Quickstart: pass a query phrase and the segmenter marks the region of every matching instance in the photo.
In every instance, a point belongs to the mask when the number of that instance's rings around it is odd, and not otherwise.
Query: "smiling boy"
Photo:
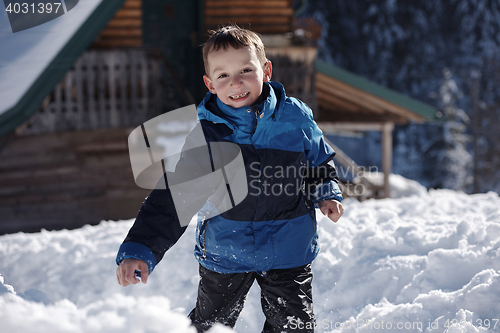
[[[209,50],[205,51],[206,64],[205,68],[207,75],[203,76],[205,84],[211,93],[217,96],[222,103],[231,107],[236,108],[254,105],[259,97],[263,97],[262,93],[263,87],[263,82],[269,82],[271,78],[272,70],[271,62],[266,59],[260,59],[257,55],[255,46],[247,46],[237,49],[232,46],[226,49]]]
[[[343,213],[337,175],[333,161],[334,151],[325,142],[321,132],[313,120],[311,110],[300,100],[286,96],[283,85],[271,81],[272,65],[265,55],[263,43],[254,32],[234,26],[228,26],[215,31],[203,47],[203,56],[206,74],[203,79],[209,91],[196,110],[207,142],[231,142],[239,145],[245,162],[248,184],[253,184],[246,198],[233,208],[217,216],[197,222],[195,256],[199,262],[200,280],[196,305],[189,315],[198,332],[204,332],[218,322],[234,328],[247,294],[254,281],[260,285],[262,308],[266,319],[262,332],[312,332],[315,328],[310,326],[292,330],[291,321],[314,322],[311,285],[312,279],[311,263],[319,251],[315,206],[336,223]],[[150,272],[185,230],[176,220],[174,207],[169,203],[167,191],[154,190],[144,203],[134,225],[120,248],[117,258],[117,280],[123,286],[138,283],[133,271],[141,271],[141,278],[144,284]]]

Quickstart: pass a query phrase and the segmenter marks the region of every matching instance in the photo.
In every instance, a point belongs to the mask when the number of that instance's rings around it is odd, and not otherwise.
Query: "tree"
[[[323,25],[322,37],[319,41],[319,57],[397,91],[440,108],[454,120],[446,120],[444,128],[430,123],[427,129],[417,130],[419,126],[412,125],[397,129],[395,139],[395,162],[394,171],[398,172],[396,156],[399,152],[415,161],[419,158],[424,161],[423,169],[410,171],[408,164],[403,169],[410,174],[421,174],[420,182],[442,187],[455,186],[463,183],[464,175],[457,178],[443,178],[443,182],[436,182],[445,170],[433,175],[432,169],[427,170],[427,165],[438,162],[457,175],[464,165],[458,166],[452,162],[461,155],[464,160],[468,159],[463,149],[466,145],[464,138],[464,123],[450,110],[465,110],[464,114],[472,115],[473,107],[471,69],[482,73],[478,98],[481,116],[481,132],[476,136],[479,142],[476,162],[478,173],[476,177],[478,184],[477,191],[482,192],[490,190],[500,191],[500,144],[498,134],[500,130],[500,91],[497,87],[500,60],[500,0],[444,0],[422,1],[370,0],[334,1],[326,0],[309,0],[309,8],[302,14],[312,16]],[[459,91],[464,92],[464,99],[452,98],[453,105],[445,105],[442,98],[432,98],[431,92],[438,92],[446,85],[442,78],[443,67],[454,73],[453,81]],[[404,149],[396,145],[403,142],[418,150]],[[445,149],[446,153],[439,159],[433,152]],[[416,147],[409,140],[415,140],[427,148]],[[444,142],[435,142],[435,135],[443,138]],[[423,136],[431,141],[422,144]],[[470,125],[466,132],[473,133]],[[451,140],[458,140],[455,144]]]
[[[443,78],[439,91],[439,103],[444,116],[442,137],[443,147],[442,151],[436,151],[436,155],[434,159],[436,163],[434,164],[439,171],[441,182],[436,187],[448,188],[452,189],[465,191],[471,184],[472,180],[471,175],[472,159],[471,155],[467,150],[467,145],[470,140],[469,135],[466,134],[467,126],[470,122],[468,115],[461,109],[457,107],[458,100],[463,96],[454,80],[453,80],[451,71],[448,69],[443,69]]]

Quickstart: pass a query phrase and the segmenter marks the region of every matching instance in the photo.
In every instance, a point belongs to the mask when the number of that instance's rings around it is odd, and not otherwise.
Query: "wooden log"
[[[140,18],[121,18],[123,19],[109,21],[109,22],[106,28],[106,29],[102,31],[104,32],[108,29],[113,28],[137,28],[142,29],[142,19]]]
[[[271,22],[269,23],[263,23],[253,22],[249,19],[242,20],[236,17],[232,18],[226,18],[210,19],[211,24],[205,23],[205,31],[212,30],[217,30],[220,26],[225,25],[232,23],[238,24],[241,27],[250,29],[255,32],[263,35],[270,34],[281,34],[290,32],[292,29],[291,23],[279,23],[275,24]]]
[[[216,8],[221,7],[225,8],[232,7],[245,8],[250,7],[254,7],[269,8],[267,7],[276,8],[289,8],[290,6],[289,1],[277,0],[268,0],[270,1],[262,0],[255,0],[251,2],[248,1],[238,0],[233,1],[229,0],[206,0],[205,3],[205,8]]]
[[[127,0],[123,5],[120,10],[124,9],[122,8],[131,9],[141,9],[142,7],[142,0]]]
[[[209,8],[205,8],[204,15],[208,17],[213,16],[241,16],[250,15],[283,16],[293,16],[293,8],[264,8],[257,6],[253,6],[251,7],[244,8],[232,7],[217,8],[215,9]]]
[[[291,17],[281,16],[221,16],[212,16],[205,18],[205,24],[210,25],[233,22],[233,23],[238,22],[245,22],[245,24],[251,23],[252,24],[259,24],[263,25],[266,24],[271,26],[276,25],[285,24],[289,24],[293,21]]]
[[[121,9],[123,10],[119,10],[115,15],[113,19],[119,19],[126,18],[124,19],[137,18],[142,18],[142,9]]]
[[[128,37],[126,38],[105,38],[101,39],[98,43],[95,44],[96,47],[102,48],[106,48],[129,47],[137,47],[142,46],[143,40],[142,42],[142,38],[132,38]]]
[[[104,38],[114,38],[119,37],[117,38],[126,37],[142,37],[142,30],[143,29],[139,28],[119,27],[121,28],[108,28],[101,33],[101,37]]]

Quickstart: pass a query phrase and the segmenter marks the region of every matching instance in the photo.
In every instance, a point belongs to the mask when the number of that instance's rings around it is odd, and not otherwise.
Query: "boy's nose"
[[[238,76],[233,76],[231,82],[231,86],[236,87],[238,87],[242,85],[242,81],[240,77]]]

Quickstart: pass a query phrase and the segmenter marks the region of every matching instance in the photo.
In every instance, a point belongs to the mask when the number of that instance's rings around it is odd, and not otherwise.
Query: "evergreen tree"
[[[461,109],[457,108],[458,101],[462,95],[455,81],[453,80],[451,71],[445,68],[439,92],[439,99],[444,116],[442,143],[442,149],[436,151],[435,164],[442,182],[435,187],[447,188],[465,191],[471,184],[471,166],[472,159],[470,154],[467,150],[467,145],[469,141],[469,135],[466,134],[466,126],[470,122],[467,114]]]
[[[482,169],[489,168],[488,177],[496,177],[500,166],[500,153],[495,147],[499,146],[498,137],[500,117],[500,92],[497,87],[498,77],[490,73],[500,61],[500,0],[445,0],[421,1],[365,0],[335,1],[327,0],[309,0],[309,6],[303,15],[315,17],[323,27],[323,34],[319,44],[319,57],[383,85],[440,108],[445,116],[451,105],[445,106],[442,99],[434,98],[428,92],[438,91],[443,87],[442,72],[445,67],[454,73],[453,81],[459,91],[464,91],[464,99],[453,99],[455,110],[465,110],[470,116],[473,111],[471,70],[476,70],[488,74],[482,76],[479,96],[484,116],[481,124],[479,164]],[[426,179],[416,179],[423,183],[428,182],[431,186],[455,188],[459,178],[463,180],[464,175],[459,176],[461,167],[452,168],[450,163],[461,155],[465,162],[468,158],[462,149],[465,145],[463,138],[464,123],[446,121],[442,125],[437,124],[400,126],[395,132],[395,161],[394,172],[398,172],[397,155],[406,151],[411,160],[416,160],[415,150],[404,149],[396,145],[403,142],[411,146],[410,139],[421,143],[425,149],[417,149],[424,164],[421,169],[410,172],[411,166],[401,166],[407,173],[420,174]],[[442,163],[450,165],[450,179],[443,171],[433,175],[432,169],[427,170],[427,165],[435,163],[439,149],[444,151]],[[495,190],[500,192],[500,182],[490,181],[479,181],[479,191]],[[434,135],[444,138],[442,143],[434,141]],[[428,138],[430,142],[422,143],[422,138]],[[458,154],[450,156],[451,150]],[[458,140],[455,144],[448,140]]]

